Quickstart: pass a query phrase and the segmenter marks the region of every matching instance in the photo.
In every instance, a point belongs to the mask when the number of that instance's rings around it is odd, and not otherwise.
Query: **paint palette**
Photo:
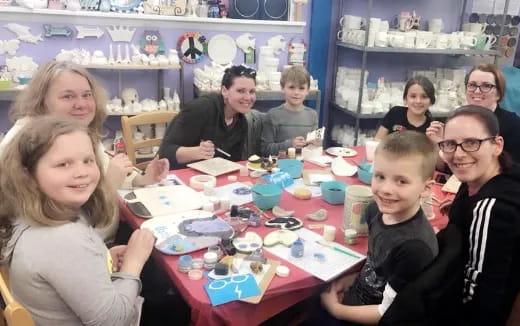
[[[262,247],[263,243],[262,239],[257,233],[253,232],[247,232],[244,237],[236,238],[233,241],[233,246],[239,251],[245,253],[249,253],[254,251]]]
[[[155,247],[160,251],[166,254],[173,255],[181,255],[211,246],[219,243],[221,239],[228,239],[234,236],[234,230],[227,222],[209,212],[200,210],[193,210],[164,216],[156,217],[146,221],[141,226],[142,229],[149,229],[157,239]]]

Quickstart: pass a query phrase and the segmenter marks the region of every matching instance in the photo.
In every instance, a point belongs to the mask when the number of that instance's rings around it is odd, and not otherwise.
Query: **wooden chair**
[[[145,169],[149,162],[150,161],[137,163],[136,152],[137,149],[157,146],[161,145],[162,138],[156,138],[139,141],[134,141],[132,127],[140,125],[157,124],[168,123],[176,116],[177,112],[167,111],[156,111],[152,112],[147,112],[132,117],[124,116],[121,117],[122,132],[128,157],[132,161],[133,165],[141,169]]]
[[[2,311],[3,315],[0,319],[0,325],[17,326],[34,326],[34,323],[30,314],[20,303],[14,300],[9,289],[8,282],[8,277],[7,270],[2,265],[0,268],[0,292],[6,307]]]

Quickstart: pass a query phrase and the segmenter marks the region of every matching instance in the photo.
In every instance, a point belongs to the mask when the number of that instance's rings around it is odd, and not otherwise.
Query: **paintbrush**
[[[140,169],[134,166],[132,167],[134,171],[141,175],[143,174],[143,171]],[[113,158],[116,155],[110,152],[106,151],[105,151],[105,153],[109,156]]]
[[[360,257],[350,252],[336,246],[324,243],[318,240],[317,239],[316,243],[323,246],[346,255],[350,256],[354,258],[359,259]]]
[[[228,153],[218,147],[214,148],[217,149],[215,150],[223,154],[228,157],[231,157],[231,154]]]

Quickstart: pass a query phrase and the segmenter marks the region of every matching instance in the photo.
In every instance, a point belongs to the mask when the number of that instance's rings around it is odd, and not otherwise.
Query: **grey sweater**
[[[262,138],[261,147],[263,155],[277,155],[280,150],[286,150],[292,146],[292,138],[299,136],[305,137],[307,133],[317,129],[318,125],[318,119],[316,111],[310,108],[304,106],[302,109],[297,111],[286,109],[284,103],[280,106],[273,108],[268,112],[264,122],[262,133]]]
[[[136,276],[119,273],[110,273],[108,261],[109,251],[97,233],[81,218],[77,221],[54,227],[30,226],[19,220],[15,226],[13,234],[7,246],[2,249],[2,263],[9,265],[9,282],[12,293],[16,300],[28,309],[37,325],[69,326],[76,325],[117,325],[126,326],[132,323],[136,317],[135,303],[141,288],[141,281]]]

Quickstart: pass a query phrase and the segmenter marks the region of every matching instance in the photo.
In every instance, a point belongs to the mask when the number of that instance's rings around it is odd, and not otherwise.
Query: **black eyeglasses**
[[[497,86],[489,83],[483,83],[480,85],[477,84],[473,82],[467,84],[467,88],[468,90],[473,92],[476,91],[477,87],[480,91],[480,92],[485,93],[489,92],[494,88]]]
[[[454,153],[459,145],[463,151],[468,152],[474,152],[478,151],[480,147],[482,142],[490,140],[494,140],[497,136],[492,136],[484,139],[470,138],[466,139],[459,143],[453,140],[445,140],[438,143],[440,150],[445,153]]]

